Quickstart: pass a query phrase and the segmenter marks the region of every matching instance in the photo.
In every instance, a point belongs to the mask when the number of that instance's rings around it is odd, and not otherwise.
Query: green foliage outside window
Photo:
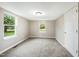
[[[15,24],[15,20],[13,19],[16,19],[12,16],[5,14],[4,17],[4,24],[9,25],[14,25]]]
[[[45,32],[46,30],[45,23],[41,22],[40,25],[40,32]]]
[[[40,29],[45,29],[45,25],[44,24],[40,24]]]

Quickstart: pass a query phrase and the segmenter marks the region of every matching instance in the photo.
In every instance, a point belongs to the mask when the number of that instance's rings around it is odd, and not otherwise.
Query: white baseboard
[[[64,44],[62,44],[58,39],[57,41],[65,48]]]
[[[66,45],[64,45],[58,40],[57,40],[68,52],[73,56],[76,57],[64,46]]]
[[[42,39],[56,39],[56,37],[38,37],[30,36],[32,37],[28,37],[31,38]]]
[[[19,44],[22,42],[27,39],[21,40],[16,43],[5,49],[0,52],[1,55],[2,53],[6,52],[8,50]],[[28,39],[28,38],[27,38]]]

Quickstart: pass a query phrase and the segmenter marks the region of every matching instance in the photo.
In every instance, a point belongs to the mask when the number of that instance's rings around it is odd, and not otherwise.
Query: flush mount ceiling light
[[[34,10],[33,15],[38,16],[42,16],[46,14],[42,11],[35,11]]]

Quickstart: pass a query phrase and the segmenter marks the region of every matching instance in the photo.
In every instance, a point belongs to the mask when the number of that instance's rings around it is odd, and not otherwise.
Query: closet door
[[[77,57],[78,55],[78,8],[77,5],[74,9],[75,12],[74,13],[75,17],[74,15],[74,21],[73,19],[74,25],[73,23],[74,27],[73,25],[74,33],[73,31],[74,39],[74,53]]]
[[[78,32],[77,34],[78,30],[78,17],[77,6],[73,8],[67,12],[64,16],[64,28],[65,26],[64,30],[65,44],[65,46],[70,53],[74,56],[77,56],[78,46]]]

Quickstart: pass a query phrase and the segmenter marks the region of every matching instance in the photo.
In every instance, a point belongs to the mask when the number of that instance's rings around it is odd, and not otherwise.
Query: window
[[[7,13],[5,13],[4,16],[4,37],[12,36],[15,35],[15,17]]]
[[[46,32],[46,29],[45,22],[40,22],[40,32]]]

